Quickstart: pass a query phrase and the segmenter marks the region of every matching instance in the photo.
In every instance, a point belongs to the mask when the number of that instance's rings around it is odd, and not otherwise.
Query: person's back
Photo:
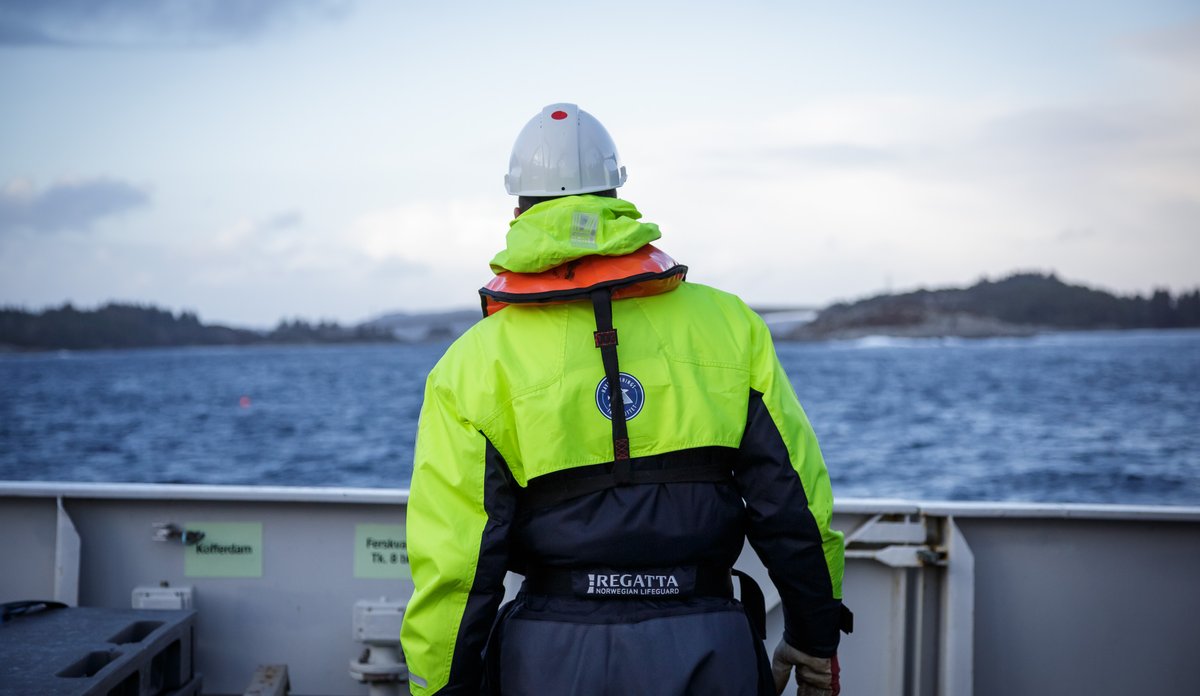
[[[748,534],[783,596],[789,643],[824,659],[835,653],[840,622],[841,537],[827,528],[832,507],[827,477],[815,439],[776,358],[765,324],[736,297],[682,280],[687,270],[647,243],[658,237],[657,226],[639,222],[636,208],[605,193],[538,200],[513,222],[506,250],[492,263],[499,277],[481,292],[489,316],[456,341],[430,375],[421,420],[409,513],[409,547],[417,589],[405,620],[404,641],[415,693],[475,693],[481,689],[504,694],[740,694],[775,693],[760,637],[731,591],[730,570]],[[527,577],[520,596],[495,616],[508,569]]]

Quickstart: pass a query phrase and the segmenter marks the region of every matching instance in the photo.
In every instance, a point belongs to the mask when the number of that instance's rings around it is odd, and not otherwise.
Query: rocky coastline
[[[1024,337],[1051,331],[1200,327],[1200,290],[1173,297],[1162,289],[1147,297],[1120,297],[1100,290],[1065,283],[1052,274],[1020,273],[996,281],[984,280],[968,288],[956,288],[881,295],[850,303],[838,303],[820,311],[813,320],[776,334],[778,339],[798,341],[846,340],[874,336],[909,338],[955,337],[962,338]]]

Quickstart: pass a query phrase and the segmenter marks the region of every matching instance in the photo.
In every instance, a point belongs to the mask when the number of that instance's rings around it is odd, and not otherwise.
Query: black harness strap
[[[623,396],[620,386],[620,373],[617,352],[617,333],[613,325],[611,291],[610,287],[592,291],[591,296],[597,329],[594,335],[596,345],[600,350],[609,390],[614,455],[613,476],[616,485],[625,485],[632,482],[629,461],[630,452]]]
[[[761,589],[752,576],[740,570],[732,569],[731,574],[739,579],[740,598],[749,621],[759,640],[766,640],[766,612],[765,597]]]

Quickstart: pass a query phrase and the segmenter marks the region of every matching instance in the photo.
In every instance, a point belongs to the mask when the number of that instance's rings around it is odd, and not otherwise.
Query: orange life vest
[[[612,299],[649,296],[668,292],[676,288],[686,277],[687,267],[678,263],[667,254],[649,243],[632,253],[620,256],[589,255],[560,265],[539,273],[519,273],[508,271],[498,274],[479,291],[484,315],[489,316],[511,304],[558,303],[587,299],[592,291],[608,288],[612,290]]]

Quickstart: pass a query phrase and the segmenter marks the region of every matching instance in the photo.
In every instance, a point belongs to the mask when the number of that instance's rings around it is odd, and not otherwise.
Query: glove
[[[840,692],[839,667],[836,654],[831,658],[820,658],[811,656],[793,647],[782,639],[774,651],[771,666],[777,694],[783,694],[793,667],[796,667],[797,696],[838,696]]]

